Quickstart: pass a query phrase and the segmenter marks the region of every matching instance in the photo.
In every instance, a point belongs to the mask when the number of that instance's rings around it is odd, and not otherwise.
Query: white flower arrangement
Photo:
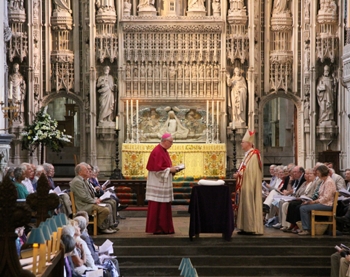
[[[36,115],[34,120],[32,124],[24,128],[21,134],[22,148],[24,150],[29,150],[31,155],[40,144],[45,146],[49,148],[54,152],[60,152],[62,148],[66,145],[71,142],[72,136],[65,134],[65,129],[63,132],[57,129],[58,124],[56,120],[51,119],[50,115],[46,112],[46,109],[41,109]]]

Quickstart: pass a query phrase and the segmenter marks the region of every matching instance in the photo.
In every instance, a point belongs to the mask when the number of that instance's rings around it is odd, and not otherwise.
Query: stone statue
[[[19,65],[20,64],[16,63],[13,66],[13,74],[9,76],[9,90],[8,99],[12,99],[13,104],[18,104],[23,107],[23,102],[25,99],[26,88],[26,84],[24,79],[22,75],[19,71]]]
[[[72,12],[70,8],[70,0],[55,0],[53,1],[55,5],[55,9],[57,12],[64,11],[71,13]]]
[[[98,78],[97,85],[98,90],[96,91],[100,94],[99,101],[99,105],[100,109],[99,114],[99,121],[100,123],[107,122],[112,122],[113,120],[114,100],[114,96],[115,86],[113,78],[109,73],[110,71],[110,67],[105,65],[104,70],[104,75],[103,75]]]
[[[287,5],[288,0],[275,0],[274,2],[273,9],[273,13],[277,14],[284,13],[288,10]]]
[[[204,5],[204,1],[202,0],[189,0],[188,3],[188,8],[189,12],[190,10],[194,10],[201,9],[199,10],[205,9]]]
[[[242,75],[241,76],[241,71],[237,66],[234,70],[234,73],[231,79],[229,74],[227,74],[227,86],[232,87],[230,97],[231,95],[231,101],[229,101],[229,105],[231,105],[232,111],[232,121],[235,122],[241,123],[246,123],[246,113],[247,91],[247,86],[246,81]]]
[[[304,121],[305,125],[309,125],[310,121],[310,105],[309,96],[305,96],[305,99],[303,100],[304,104],[304,111],[303,109]]]
[[[183,139],[187,138],[189,131],[189,129],[188,129],[182,125],[180,120],[179,120],[172,109],[168,113],[168,117],[166,121],[162,127],[161,128],[159,134],[158,132],[158,136],[163,136],[161,135],[167,132],[170,133],[173,137],[175,139]]]
[[[125,0],[124,3],[124,7],[123,12],[124,16],[130,16],[132,4],[131,5],[130,0]]]
[[[319,124],[329,122],[334,120],[334,99],[335,89],[336,87],[334,78],[330,75],[330,67],[327,65],[325,65],[324,68],[323,76],[320,77],[317,84],[317,99],[319,106]]]
[[[215,16],[220,16],[221,7],[220,6],[220,0],[214,0],[212,3],[212,7],[214,17]]]
[[[139,3],[140,4],[136,7],[140,10],[139,11],[151,9],[153,10],[154,8],[155,10],[154,5],[154,0],[140,0]]]

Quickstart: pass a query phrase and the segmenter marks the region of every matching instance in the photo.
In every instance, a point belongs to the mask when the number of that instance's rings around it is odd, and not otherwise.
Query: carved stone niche
[[[114,141],[115,139],[115,128],[114,123],[112,127],[112,125],[106,126],[97,126],[96,129],[96,133],[99,140],[104,141]]]
[[[317,136],[319,137],[319,140],[325,142],[330,141],[334,139],[338,136],[339,131],[339,127],[334,125],[336,124],[333,121],[331,125],[330,124],[326,126],[317,126],[316,129]]]

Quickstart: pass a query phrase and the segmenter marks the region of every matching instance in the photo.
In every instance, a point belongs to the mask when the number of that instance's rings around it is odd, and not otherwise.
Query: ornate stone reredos
[[[192,33],[190,32],[206,33],[210,32],[211,33],[221,33],[224,27],[224,25],[220,22],[221,23],[217,23],[208,25],[201,24],[181,25],[170,24],[164,25],[142,24],[125,24],[123,27],[123,31],[126,32],[177,32]]]

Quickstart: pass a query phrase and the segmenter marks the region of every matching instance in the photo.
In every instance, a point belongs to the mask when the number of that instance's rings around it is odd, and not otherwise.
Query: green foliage
[[[56,120],[52,119],[48,113],[47,113],[45,107],[35,114],[35,118],[32,124],[24,128],[21,134],[22,150],[29,150],[31,154],[34,152],[37,147],[41,144],[49,148],[54,152],[60,152],[62,148],[71,142],[71,136],[64,133],[57,129],[58,124]]]

